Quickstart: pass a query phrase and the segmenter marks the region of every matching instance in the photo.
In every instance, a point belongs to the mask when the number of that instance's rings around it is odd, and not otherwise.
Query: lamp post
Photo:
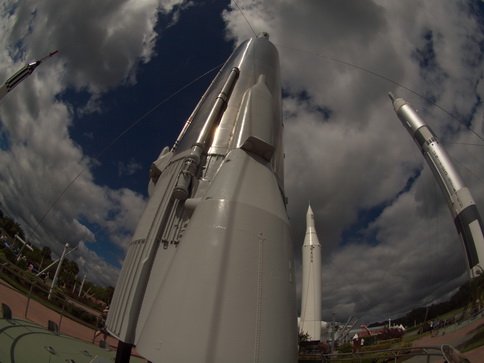
[[[53,290],[53,289],[57,280],[59,272],[65,256],[67,250],[70,244],[66,243],[58,264],[56,271],[51,284],[48,296],[48,301],[49,299],[50,301]]]

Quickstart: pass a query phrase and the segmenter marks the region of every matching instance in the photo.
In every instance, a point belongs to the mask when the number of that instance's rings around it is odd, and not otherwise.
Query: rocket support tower
[[[317,341],[321,340],[321,285],[322,281],[321,272],[321,246],[315,228],[314,215],[310,205],[306,216],[307,227],[302,250],[302,264],[303,268],[302,277],[302,282],[301,317],[299,329],[301,333],[308,333],[310,340]]]
[[[470,277],[474,278],[484,272],[484,239],[483,234],[484,226],[469,189],[466,187],[447,153],[429,126],[424,122],[415,109],[402,98],[395,98],[390,92],[389,96],[392,100],[394,109],[402,123],[414,140],[424,156],[440,186],[452,215],[456,227],[463,244],[466,254]]]
[[[297,358],[297,335],[296,302],[291,235],[285,204],[283,177],[282,120],[278,51],[263,32],[259,37],[250,39],[241,44],[229,58],[187,121],[173,148],[165,147],[151,168],[149,190],[150,198],[130,244],[115,290],[107,321],[108,330],[126,345],[134,345],[143,356],[153,362],[249,362],[294,362]]]

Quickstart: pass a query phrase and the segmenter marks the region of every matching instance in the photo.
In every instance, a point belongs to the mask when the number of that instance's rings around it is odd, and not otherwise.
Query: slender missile
[[[303,267],[302,278],[301,320],[299,328],[300,332],[307,333],[311,341],[321,340],[321,331],[322,327],[321,320],[321,248],[315,227],[314,214],[310,205],[309,205],[306,217],[307,226],[302,251],[302,263]]]
[[[278,51],[263,32],[259,37],[244,41],[229,58],[189,118],[172,148],[165,147],[150,169],[150,198],[132,239],[116,286],[107,321],[108,330],[121,341],[120,347],[136,346],[137,351],[152,362],[193,361],[202,362],[297,361],[297,336],[296,301],[290,226],[285,205],[283,161],[281,94]]]
[[[465,250],[470,276],[474,278],[484,272],[484,239],[483,234],[484,226],[477,207],[469,190],[464,184],[449,156],[430,127],[424,122],[415,109],[402,98],[396,98],[390,93],[389,95],[393,103],[394,109],[402,123],[412,137],[423,154],[434,175],[437,180],[446,200]]]
[[[38,61],[32,62],[27,64],[18,71],[11,77],[2,85],[0,87],[0,100],[9,92],[29,76],[34,72],[34,71],[42,62],[56,54],[60,50],[57,50],[52,52]]]

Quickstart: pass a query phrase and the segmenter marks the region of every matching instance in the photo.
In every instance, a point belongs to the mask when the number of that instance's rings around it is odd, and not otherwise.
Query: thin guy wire
[[[190,82],[185,85],[170,95],[148,111],[129,126],[115,138],[102,150],[97,154],[93,157],[96,159],[103,155],[108,149],[130,130],[144,119],[162,105],[168,101],[176,95],[197,81],[218,68],[224,64],[220,64],[206,72]],[[40,225],[52,209],[67,191],[77,180],[90,166],[86,166],[75,177],[64,189],[45,212],[40,219],[28,237],[27,241],[32,237]]]
[[[339,63],[352,67],[375,76],[380,78],[386,81],[396,85],[416,95],[424,100],[442,111],[461,124],[477,136],[480,140],[484,142],[484,138],[470,127],[465,124],[465,123],[448,111],[441,106],[433,102],[429,99],[415,91],[389,78],[375,72],[351,63],[335,58],[328,56],[312,51],[308,51],[288,46],[282,45],[277,44],[278,47],[285,48],[302,52],[310,54],[333,61]]]
[[[252,31],[255,37],[257,37],[257,35],[250,23],[241,9],[238,5],[236,1],[234,0],[233,1],[233,2],[242,15],[246,21],[248,25]]]

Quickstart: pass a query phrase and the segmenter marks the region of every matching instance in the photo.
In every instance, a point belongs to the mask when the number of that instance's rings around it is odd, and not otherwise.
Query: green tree
[[[3,227],[6,232],[12,237],[16,235],[16,234],[23,239],[25,239],[24,233],[19,223],[8,217],[3,217],[2,220]]]
[[[49,247],[45,246],[41,248],[40,254],[41,258],[39,262],[39,271],[51,264],[53,262],[51,256],[51,250]]]
[[[14,252],[9,248],[3,248],[1,252],[3,253],[5,257],[9,262],[14,263],[16,262],[16,256]]]
[[[92,284],[90,287],[90,294],[94,295],[96,298],[108,304],[109,304],[111,300],[114,293],[114,289],[112,286],[104,287],[99,286]]]
[[[73,286],[76,280],[76,278],[79,272],[79,268],[76,262],[70,260],[66,258],[63,263],[61,273],[60,275],[62,280],[69,286]]]
[[[45,246],[43,246],[41,251],[41,255],[44,259],[45,260],[52,260],[51,255],[51,249],[49,247]]]
[[[104,288],[103,296],[102,294],[101,299],[101,300],[109,304],[111,302],[114,292],[114,287],[110,286],[108,286]]]
[[[307,332],[299,331],[298,338],[299,345],[301,342],[305,342],[309,341],[309,334]]]
[[[41,255],[41,251],[36,246],[30,245],[29,246],[33,249],[31,250],[27,248],[24,248],[22,253],[27,257],[27,261],[35,265],[38,265],[42,258]]]

